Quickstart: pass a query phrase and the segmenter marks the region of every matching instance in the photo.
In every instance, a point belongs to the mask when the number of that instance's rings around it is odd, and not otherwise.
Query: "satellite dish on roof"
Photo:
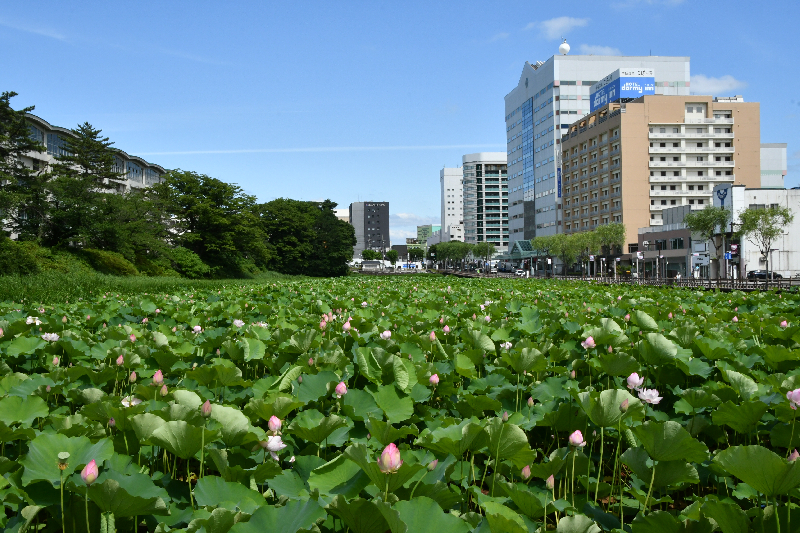
[[[559,47],[559,53],[563,55],[567,55],[569,52],[571,47],[570,46],[566,41],[564,38],[562,43]]]

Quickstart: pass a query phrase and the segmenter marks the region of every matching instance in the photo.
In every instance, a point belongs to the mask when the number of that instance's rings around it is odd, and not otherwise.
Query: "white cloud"
[[[63,41],[67,40],[66,36],[52,29],[43,27],[36,27],[28,25],[11,23],[4,21],[0,21],[0,26],[2,26],[16,30],[34,34],[58,40]]]
[[[736,79],[730,75],[726,75],[716,78],[699,74],[697,75],[692,75],[690,79],[690,92],[695,94],[714,95],[720,95],[746,87],[747,83]]]
[[[573,29],[579,27],[584,27],[588,25],[590,19],[586,18],[578,18],[563,16],[540,22],[532,22],[527,25],[525,29],[529,30],[538,28],[543,36],[548,39],[557,39],[564,36]]]
[[[392,213],[390,216],[390,238],[393,244],[405,244],[405,238],[417,238],[417,225],[439,224],[439,216],[420,215],[412,213]]]
[[[467,144],[465,145],[420,145],[372,146],[306,147],[284,148],[227,149],[213,150],[174,151],[156,152],[135,151],[139,155],[195,155],[228,154],[271,153],[310,153],[388,151],[408,151],[454,149],[495,148],[505,147],[505,144]]]
[[[607,46],[597,45],[590,45],[582,44],[578,47],[581,54],[588,55],[611,56],[616,56],[623,55],[619,49]]]
[[[508,38],[510,34],[506,32],[501,32],[489,38],[488,42],[493,42],[501,40]]]
[[[627,1],[613,3],[612,7],[620,9],[621,8],[630,8],[642,5],[663,6],[676,6],[684,3],[686,0],[625,0]]]

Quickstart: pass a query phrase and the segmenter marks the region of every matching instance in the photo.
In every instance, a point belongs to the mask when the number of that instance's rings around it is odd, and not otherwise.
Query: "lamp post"
[[[644,240],[642,243],[645,252],[648,251],[649,243],[649,241],[648,240]],[[641,280],[641,273],[639,272],[638,259],[638,254],[637,257],[637,273],[639,273],[639,277]],[[645,263],[645,267],[646,269],[646,265]]]

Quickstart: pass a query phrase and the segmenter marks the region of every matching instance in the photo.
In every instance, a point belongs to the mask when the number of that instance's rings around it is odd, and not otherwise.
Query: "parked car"
[[[491,267],[490,272],[492,273],[496,273],[498,272],[497,267]]]
[[[748,280],[771,279],[782,279],[782,276],[780,274],[773,272],[768,273],[766,270],[756,270],[748,272],[747,277]]]
[[[516,269],[513,273],[517,276],[524,277],[525,275],[525,271],[521,269]]]

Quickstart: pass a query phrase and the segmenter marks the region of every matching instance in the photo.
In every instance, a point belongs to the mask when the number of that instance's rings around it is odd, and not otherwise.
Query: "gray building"
[[[787,143],[761,143],[760,147],[761,183],[761,188],[777,188],[782,189],[784,186],[784,181],[787,174]]]
[[[463,202],[464,242],[475,244],[486,241],[492,243],[498,252],[508,251],[509,242],[508,219],[508,180],[506,158],[503,152],[481,152],[462,156],[464,198]],[[452,225],[449,232],[453,233]]]
[[[368,249],[383,252],[387,251],[391,245],[389,227],[389,202],[354,202],[349,205],[349,222],[355,229],[357,243],[354,249],[354,257],[359,258],[363,250]]]
[[[543,62],[525,63],[517,86],[505,96],[505,117],[507,136],[509,241],[527,240],[539,235],[550,235],[561,231],[561,174],[560,148],[561,130],[590,112],[590,87],[618,69],[646,68],[654,70],[655,94],[676,95],[690,95],[689,57],[631,56],[582,56],[556,55]]]

